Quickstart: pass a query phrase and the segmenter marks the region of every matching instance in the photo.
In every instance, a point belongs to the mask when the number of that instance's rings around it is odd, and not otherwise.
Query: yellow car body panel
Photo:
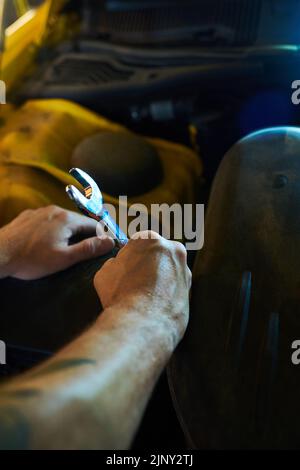
[[[43,4],[36,8],[30,8],[24,13],[26,6],[26,2],[22,1],[17,9],[21,15],[13,24],[6,28],[4,35],[4,49],[1,59],[1,78],[5,83],[8,92],[12,91],[20,82],[24,76],[30,69],[34,62],[38,49],[46,36],[47,32],[47,27],[49,19],[53,15],[57,14],[62,7],[67,2],[64,0],[44,0]]]
[[[28,1],[26,0],[12,0],[15,5],[17,12],[18,15],[21,16],[23,15],[27,12],[29,8]]]
[[[66,184],[75,182],[68,172],[71,166],[71,157],[76,146],[85,138],[101,131],[127,131],[124,127],[108,120],[78,105],[68,101],[53,99],[51,100],[34,100],[28,102],[8,117],[7,121],[0,131],[0,175],[1,179],[0,194],[0,225],[6,223],[14,217],[22,210],[28,208],[34,208],[49,204],[57,204],[67,208],[75,208],[66,196],[64,189]],[[150,144],[154,145],[157,150],[164,168],[164,179],[160,185],[147,193],[135,198],[129,199],[129,203],[143,203],[149,208],[152,203],[194,203],[202,171],[202,167],[199,158],[194,151],[181,145],[159,139],[145,138]],[[104,194],[105,202],[114,204],[118,208],[118,200],[108,194]]]

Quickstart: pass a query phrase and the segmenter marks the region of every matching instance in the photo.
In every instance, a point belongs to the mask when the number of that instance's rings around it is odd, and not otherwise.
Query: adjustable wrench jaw
[[[87,215],[92,218],[99,221],[101,219],[101,215],[103,208],[103,199],[102,194],[98,186],[92,178],[88,174],[81,170],[77,168],[72,168],[69,173],[83,186],[84,194],[80,191],[73,185],[69,185],[66,187],[66,191],[70,198],[70,199],[74,201],[78,208],[82,211]]]
[[[85,214],[101,223],[105,227],[107,232],[116,242],[117,246],[122,247],[128,242],[128,239],[106,210],[104,210],[102,193],[94,180],[86,173],[84,171],[77,168],[71,168],[70,173],[83,187],[84,194],[73,185],[69,185],[66,187],[66,191],[71,200],[73,200],[79,209]]]

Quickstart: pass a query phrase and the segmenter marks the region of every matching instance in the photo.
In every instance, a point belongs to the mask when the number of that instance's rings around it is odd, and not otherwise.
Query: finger
[[[138,232],[134,234],[131,238],[132,240],[145,239],[161,239],[162,237],[156,232],[149,230],[146,231]]]
[[[68,250],[72,264],[89,259],[104,255],[111,251],[114,247],[114,242],[110,237],[100,239],[96,237],[92,237],[84,240],[74,245],[68,247]]]
[[[138,241],[145,240],[145,239],[150,240],[148,239],[162,240],[162,237],[157,233],[153,231],[147,230],[149,231],[144,231],[135,233],[130,239],[127,243],[120,247],[120,248],[116,256],[118,258],[122,256],[126,253],[127,253],[129,249],[133,248],[135,246],[136,248],[136,245],[132,245]]]
[[[107,270],[108,269],[110,268],[112,264],[116,262],[116,258],[112,257],[105,261],[103,265],[101,267],[97,272],[94,277],[94,286],[96,287],[99,280]]]
[[[77,235],[92,235],[96,234],[96,231],[97,221],[89,217],[70,211],[68,211],[68,226],[72,232],[72,236]]]
[[[96,225],[96,232],[97,236],[99,239],[106,238],[109,236],[108,233],[107,228],[106,230],[101,222],[98,222]]]

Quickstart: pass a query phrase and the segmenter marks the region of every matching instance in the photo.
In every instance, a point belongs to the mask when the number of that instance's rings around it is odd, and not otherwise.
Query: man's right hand
[[[121,249],[116,257],[107,261],[95,277],[94,284],[105,310],[114,307],[119,307],[126,312],[127,308],[132,309],[147,320],[158,320],[161,325],[165,324],[175,332],[177,342],[182,338],[188,322],[189,310],[189,292],[191,285],[191,273],[187,265],[185,248],[181,243],[168,241],[154,232],[142,232],[136,234],[125,247]]]
[[[186,263],[186,251],[182,244],[165,240],[152,232],[153,239],[140,239],[150,232],[142,232],[129,241],[128,245],[121,249],[116,258],[108,261],[95,277],[95,286],[101,298],[104,310],[95,323],[86,331],[47,362],[38,367],[33,374],[26,374],[0,387],[0,447],[12,449],[126,449],[130,446],[156,382],[185,330],[188,320],[191,274]],[[32,390],[36,393],[23,395],[24,390]]]

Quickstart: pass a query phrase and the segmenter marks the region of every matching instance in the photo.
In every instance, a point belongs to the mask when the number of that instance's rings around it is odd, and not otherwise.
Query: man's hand
[[[71,211],[64,210],[56,206],[50,206],[34,210],[26,210],[10,223],[0,230],[0,277],[13,277],[25,280],[38,279],[65,269],[81,261],[102,255],[112,250],[114,243],[110,238],[96,238],[96,221]],[[88,237],[76,244],[70,244],[70,240],[75,236]]]
[[[95,277],[95,286],[101,298],[104,310],[92,326],[68,346],[30,373],[19,376],[0,388],[0,449],[124,449],[130,446],[156,382],[186,328],[188,318],[189,290],[191,282],[191,274],[186,263],[186,252],[182,244],[165,240],[152,232],[144,232],[135,236],[118,254],[116,258],[108,261]],[[151,233],[153,239],[139,239]]]
[[[135,235],[125,247],[121,249],[116,258],[112,258],[106,262],[102,268],[95,276],[94,284],[103,306],[108,312],[111,307],[120,307],[122,311],[135,311],[147,321],[148,318],[152,322],[157,320],[158,329],[164,324],[176,334],[175,342],[179,341],[183,335],[187,326],[189,309],[189,292],[191,284],[191,273],[187,265],[185,247],[180,243],[166,240],[154,232],[142,232]]]

